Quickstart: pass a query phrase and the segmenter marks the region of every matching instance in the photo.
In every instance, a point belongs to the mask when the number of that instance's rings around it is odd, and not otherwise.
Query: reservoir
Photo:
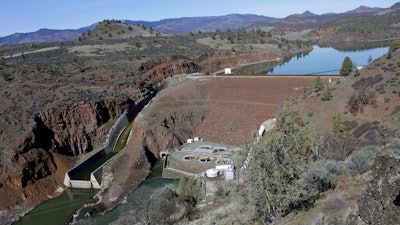
[[[363,50],[344,51],[340,51],[330,47],[323,47],[313,46],[313,50],[307,54],[293,57],[288,61],[275,66],[271,71],[266,73],[271,75],[280,74],[310,74],[315,75],[320,74],[331,75],[335,75],[339,74],[340,69],[342,65],[344,59],[347,55],[352,61],[354,66],[364,66],[369,64],[371,60],[373,60],[382,56],[388,52],[388,47],[381,47]]]

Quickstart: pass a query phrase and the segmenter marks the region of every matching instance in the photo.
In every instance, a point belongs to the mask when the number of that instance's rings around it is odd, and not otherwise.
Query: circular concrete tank
[[[212,161],[211,160],[211,158],[209,157],[200,157],[199,160],[200,162],[205,163]]]
[[[195,155],[187,155],[183,157],[184,160],[188,161],[192,161],[197,157]]]

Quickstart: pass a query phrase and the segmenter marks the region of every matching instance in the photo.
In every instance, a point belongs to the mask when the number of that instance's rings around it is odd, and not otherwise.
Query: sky
[[[334,13],[340,13],[352,10],[362,5],[373,7],[388,8],[400,0],[287,0],[0,0],[0,37],[18,33],[34,32],[42,28],[57,29],[76,29],[94,24],[105,19],[158,21],[162,19],[186,17],[207,16],[219,16],[236,13],[241,14],[253,14],[281,18],[285,17],[292,14],[299,14],[308,10],[315,14]]]

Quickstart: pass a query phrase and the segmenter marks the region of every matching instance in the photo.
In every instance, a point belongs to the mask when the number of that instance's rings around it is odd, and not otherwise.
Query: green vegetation
[[[398,38],[397,40],[393,40],[390,44],[389,52],[390,51],[394,51],[400,48],[400,41]]]
[[[332,99],[333,97],[332,93],[331,93],[329,85],[327,83],[325,90],[322,95],[321,100],[324,101],[328,101]]]
[[[314,80],[314,86],[313,88],[314,92],[318,92],[324,89],[324,85],[322,81],[320,76],[316,76],[318,77]]]
[[[350,58],[346,56],[342,64],[340,71],[340,76],[346,76],[350,75],[350,72],[351,74],[353,68],[353,64]]]
[[[382,120],[382,122],[381,120],[378,126],[378,132],[381,137],[385,137],[387,134],[388,130],[388,126],[386,122],[384,121],[386,120]]]
[[[234,192],[238,206],[239,215],[234,218],[241,223],[264,224],[275,224],[292,212],[308,209],[313,206],[315,200],[320,196],[319,194],[335,187],[341,174],[345,173],[351,176],[362,174],[371,168],[379,151],[378,147],[370,146],[344,152],[340,159],[330,159],[332,154],[339,155],[344,147],[348,147],[349,143],[339,141],[344,140],[342,135],[332,136],[318,136],[309,130],[297,111],[289,111],[284,108],[278,112],[276,130],[268,133],[260,143],[253,144],[249,150],[250,156],[249,167],[238,175],[245,181],[236,186]],[[339,113],[333,116],[333,133],[342,134],[345,129]],[[244,161],[247,153],[243,152],[239,160]]]
[[[176,190],[176,193],[180,196],[190,196],[194,198],[197,201],[201,200],[203,196],[203,192],[201,190],[201,186],[200,182],[196,179],[190,177],[182,176],[179,181],[179,184]]]
[[[367,171],[373,164],[378,151],[378,148],[373,146],[368,146],[370,147],[365,147],[361,149],[353,151],[347,158],[346,161],[348,162],[346,168],[347,166],[347,173],[352,176],[360,174]]]
[[[294,210],[306,208],[313,204],[314,195],[306,182],[301,175],[306,169],[308,165],[314,162],[316,157],[314,150],[318,144],[317,140],[307,128],[297,111],[288,111],[284,109],[279,111],[276,125],[278,133],[268,133],[263,141],[252,146],[251,150],[250,166],[243,174],[246,181],[238,185],[236,192],[241,203],[246,209],[249,221],[256,221],[262,223],[272,222]]]
[[[344,132],[344,127],[342,123],[340,114],[338,113],[332,117],[332,130],[336,135],[340,134]]]
[[[355,114],[359,112],[363,112],[364,111],[364,107],[368,105],[373,106],[375,106],[377,101],[376,99],[376,95],[374,91],[370,89],[367,91],[365,88],[358,91],[358,95],[354,94],[350,96],[347,104],[347,108],[348,108],[350,113]],[[378,92],[381,91],[380,86],[376,86],[378,87],[376,88]]]
[[[6,64],[5,58],[4,57],[0,57],[0,68],[4,68]]]

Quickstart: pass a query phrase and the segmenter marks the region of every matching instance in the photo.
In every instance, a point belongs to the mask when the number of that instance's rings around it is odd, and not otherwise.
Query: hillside
[[[272,23],[280,19],[265,16],[246,14],[231,14],[223,16],[199,17],[192,17],[176,18],[166,19],[158,21],[153,22],[143,21],[134,21],[126,20],[125,22],[129,24],[138,24],[143,25],[147,27],[151,27],[154,29],[163,33],[174,34],[186,34],[190,32],[213,32],[217,30],[221,30],[224,31],[229,29],[232,30],[236,30],[248,27],[256,23]]]
[[[399,4],[396,4],[391,7],[371,15],[363,15],[355,14],[355,16],[349,17],[344,17],[334,21],[331,21],[313,30],[308,36],[311,40],[315,40],[319,45],[333,45],[341,47],[343,42],[364,44],[368,44],[370,42],[375,42],[395,39],[399,37],[398,29],[400,22],[400,8]]]
[[[17,33],[4,37],[0,37],[0,45],[10,45],[28,43],[56,42],[63,41],[70,41],[80,36],[83,32],[87,32],[93,29],[97,25],[93,25],[77,29],[56,30],[52,29],[41,29],[37,31],[33,32],[25,33]]]
[[[358,8],[344,13],[330,13],[319,15],[307,11],[302,14],[289,15],[284,18],[275,18],[266,16],[246,14],[233,14],[221,16],[199,17],[170,18],[157,21],[128,20],[117,20],[129,25],[144,27],[151,29],[156,33],[175,34],[184,34],[202,32],[210,32],[231,30],[250,29],[255,25],[256,27],[263,26],[268,30],[273,28],[275,33],[283,34],[289,32],[298,32],[302,30],[306,30],[319,27],[328,23],[345,18],[356,18],[361,16],[368,17],[376,14],[378,19],[387,12],[393,13],[392,7],[388,9],[376,8],[372,8],[364,6]],[[4,37],[0,37],[0,45],[7,45],[27,43],[35,43],[65,41],[71,41],[77,38],[83,33],[90,34],[96,24],[78,29],[60,30],[42,29],[36,32],[24,33],[17,33]],[[103,38],[110,34],[104,33],[100,36]],[[118,32],[121,32],[125,29],[122,29]]]
[[[178,146],[193,135],[239,145],[250,142],[251,132],[256,129],[260,120],[280,116],[280,126],[275,135],[254,148],[264,154],[263,150],[281,150],[275,162],[266,165],[277,166],[277,171],[289,172],[310,169],[301,173],[284,174],[283,178],[296,179],[306,174],[307,181],[277,182],[285,187],[293,182],[300,187],[284,190],[289,195],[303,189],[305,184],[313,185],[312,193],[304,192],[306,197],[284,202],[286,209],[276,203],[272,208],[281,207],[279,212],[266,207],[254,214],[245,210],[254,208],[232,203],[229,194],[235,191],[228,189],[217,204],[194,213],[193,222],[211,220],[232,222],[232,218],[244,224],[259,218],[284,224],[308,221],[312,224],[325,223],[354,222],[359,218],[368,224],[388,224],[399,219],[392,202],[397,195],[398,177],[400,106],[399,83],[400,52],[396,50],[364,67],[358,76],[352,75],[335,80],[329,86],[333,98],[328,101],[320,101],[325,91],[311,92],[313,80],[308,78],[264,79],[257,77],[213,77],[227,67],[238,68],[263,62],[277,63],[278,58],[286,60],[298,54],[310,51],[310,42],[285,39],[287,34],[307,28],[302,37],[311,33],[307,21],[304,26],[290,26],[273,29],[261,25],[257,28],[207,32],[193,32],[186,35],[169,35],[145,26],[130,25],[117,20],[105,20],[70,42],[62,42],[0,46],[0,93],[2,97],[0,126],[1,152],[0,171],[0,218],[7,223],[48,198],[58,195],[55,191],[61,188],[65,172],[81,159],[102,146],[112,126],[124,110],[162,87],[166,78],[189,77],[180,85],[163,90],[133,127],[125,156],[114,164],[116,170],[124,171],[107,198],[122,200],[125,194],[149,174],[149,167],[160,151]],[[388,32],[387,37],[378,36],[386,40],[398,37],[395,31],[398,12],[396,5],[373,16],[379,26],[371,26],[370,34],[364,41],[375,39],[374,29]],[[251,173],[243,189],[239,186],[235,190],[247,190],[236,194],[251,193],[253,202],[266,200],[266,192],[253,183],[251,175],[273,175],[269,167],[262,173]],[[283,167],[279,167],[292,146],[301,146],[310,143],[306,150],[313,151],[312,157],[303,151],[290,159],[299,158],[311,163],[293,169],[291,160]],[[363,24],[371,18],[359,14],[375,11],[361,7],[354,12]],[[319,16],[309,12],[292,17],[296,22]],[[346,17],[329,23],[329,27],[345,27]],[[238,219],[224,209],[234,206],[245,207],[230,209],[246,216]],[[376,212],[376,219],[367,210],[378,203],[382,205]],[[220,214],[208,215],[207,211],[221,205]],[[293,145],[279,138],[302,138]],[[102,202],[108,207],[114,207],[119,201]],[[309,130],[291,135],[298,127]],[[315,134],[319,138],[300,136],[303,134]],[[326,32],[325,40],[336,34]],[[324,166],[333,164],[333,172]],[[256,161],[261,167],[267,164],[262,161]],[[254,159],[268,160],[272,158],[254,157]],[[277,108],[288,111],[275,113]],[[350,43],[357,43],[357,39],[349,39]],[[239,21],[241,16],[231,15]],[[292,96],[303,93],[299,98]],[[266,185],[273,188],[279,185]],[[322,43],[317,37],[314,41]],[[257,197],[260,190],[264,193]],[[286,99],[286,104],[279,103]]]
[[[218,196],[217,203],[203,209],[189,224],[232,223],[243,224],[257,222],[280,224],[397,224],[399,220],[398,205],[394,200],[399,197],[400,147],[399,127],[400,123],[400,96],[398,91],[400,84],[400,51],[395,51],[376,60],[361,70],[359,76],[350,75],[328,84],[333,98],[327,101],[321,101],[324,91],[315,92],[311,91],[289,100],[282,104],[277,115],[277,129],[270,133],[258,144],[254,145],[250,154],[258,154],[257,157],[250,157],[249,168],[239,173],[246,182],[229,190],[234,192],[230,198]],[[303,138],[309,131],[317,137],[316,148],[310,153],[315,157],[311,164],[306,164],[298,178],[282,185],[283,180],[287,181],[294,178],[279,176],[287,173],[296,176],[293,171],[304,165],[292,158],[273,154],[278,149],[285,145],[285,154],[290,155],[300,143],[296,143],[296,138]],[[306,192],[302,192],[302,200],[287,200],[302,187],[300,180],[313,190],[309,203],[305,198]],[[271,174],[267,172],[273,166],[268,164],[270,157],[276,157],[276,164],[282,163],[284,171],[276,170]],[[286,190],[281,197],[285,205],[289,201],[293,201],[286,210],[278,211],[281,201],[274,204],[275,199],[279,199],[280,189]],[[285,129],[300,129],[301,133],[293,133],[284,137]],[[279,142],[278,146],[271,137],[281,140],[292,141],[295,143]],[[268,186],[277,178],[281,183]],[[296,168],[289,165],[294,162],[298,163]],[[261,169],[264,173],[253,174]],[[300,115],[292,120],[291,115]],[[241,213],[232,215],[233,210]],[[306,155],[296,155],[297,159]],[[307,135],[305,141],[310,142]],[[270,178],[263,181],[263,177]],[[287,116],[280,118],[282,114]]]
[[[400,51],[395,51],[374,61],[368,66],[362,69],[359,76],[343,77],[340,81],[330,85],[333,98],[329,101],[321,101],[320,93],[313,93],[304,100],[296,101],[291,107],[299,111],[303,119],[311,124],[312,129],[319,133],[335,133],[340,146],[331,145],[329,149],[324,149],[321,153],[323,158],[337,160],[349,159],[348,155],[361,149],[365,149],[369,146],[376,146],[377,150],[376,157],[373,165],[357,176],[351,175],[339,177],[336,187],[324,194],[322,199],[317,201],[316,206],[303,214],[289,216],[287,220],[283,220],[281,224],[296,224],[296,218],[309,223],[319,223],[316,221],[345,221],[349,223],[356,220],[356,214],[359,219],[367,224],[396,224],[399,219],[397,212],[398,208],[393,202],[399,193],[397,187],[400,183],[398,176],[400,165],[399,158],[400,96],[398,92],[400,84]],[[341,128],[339,132],[334,121],[339,114],[341,119]],[[359,158],[370,157],[366,151]],[[363,158],[363,164],[368,164],[369,159]],[[372,212],[370,207],[381,205]],[[324,217],[315,216],[319,213],[323,213]],[[340,208],[335,208],[334,204],[340,204]],[[379,184],[375,183],[379,179]]]
[[[183,36],[168,36],[137,26],[124,24],[119,21],[104,21],[97,25],[95,29],[82,35],[72,42],[1,46],[0,71],[0,87],[3,98],[0,108],[1,159],[0,168],[0,208],[3,221],[11,221],[17,215],[47,199],[62,185],[64,173],[83,157],[102,146],[112,126],[126,108],[156,90],[160,82],[173,75],[182,74],[201,73],[205,74],[217,72],[227,67],[239,67],[243,64],[290,57],[300,52],[309,51],[310,47],[306,43],[284,41],[274,37],[268,37],[259,32],[246,32],[242,30],[235,32],[217,32],[209,34],[195,34]],[[138,159],[131,155],[131,165],[148,165],[146,157]],[[143,179],[149,172],[146,168],[140,177],[125,182],[133,183]],[[143,146],[158,155],[159,147],[150,144]],[[135,145],[142,144],[144,136],[137,136]],[[178,136],[181,142],[184,137]],[[122,194],[128,190],[123,189]]]

